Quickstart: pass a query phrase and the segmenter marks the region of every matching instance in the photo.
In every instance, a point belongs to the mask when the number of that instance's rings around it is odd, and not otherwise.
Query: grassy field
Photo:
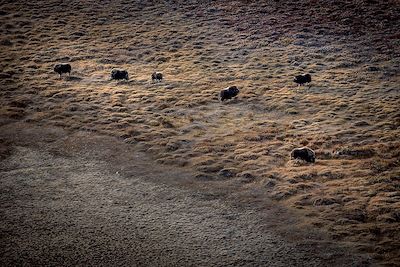
[[[244,189],[264,190],[273,199],[297,211],[304,219],[304,227],[318,227],[329,233],[335,240],[351,242],[362,251],[370,252],[389,266],[400,263],[400,40],[400,1],[365,1],[357,0],[329,1],[291,1],[285,4],[274,1],[157,1],[88,1],[29,1],[1,2],[0,74],[1,80],[0,117],[33,123],[60,126],[70,130],[85,130],[118,137],[150,153],[158,162],[192,169],[198,172],[196,178],[208,183],[240,184]],[[290,150],[301,145],[316,150],[317,158],[315,165],[289,159]],[[239,86],[240,92],[238,98],[222,103],[218,101],[219,90],[231,85]],[[71,76],[60,77],[51,69],[58,62],[69,62],[72,66]],[[130,81],[110,81],[111,68],[123,68],[129,71]],[[298,87],[293,81],[294,75],[310,72],[313,78],[311,86]],[[157,70],[164,74],[164,82],[156,83],[151,82],[151,73]]]

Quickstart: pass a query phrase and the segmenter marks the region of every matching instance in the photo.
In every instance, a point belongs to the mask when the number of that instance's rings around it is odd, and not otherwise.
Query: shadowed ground
[[[288,228],[287,234],[292,234],[297,240],[288,240],[277,234],[270,224],[284,212],[276,208],[265,209],[262,213],[252,208],[236,207],[219,192],[193,185],[189,189],[184,183],[192,174],[183,170],[175,170],[156,164],[147,156],[112,138],[80,132],[70,135],[58,128],[39,128],[31,125],[9,124],[2,127],[0,137],[8,142],[6,158],[0,162],[1,221],[0,262],[2,266],[25,265],[41,265],[64,266],[78,265],[93,266],[253,266],[370,266],[368,259],[352,255],[352,250],[325,241],[316,233],[300,236]],[[113,164],[117,159],[120,164]]]

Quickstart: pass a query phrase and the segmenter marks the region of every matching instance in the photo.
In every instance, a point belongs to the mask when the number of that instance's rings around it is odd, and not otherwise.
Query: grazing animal
[[[159,81],[158,82],[162,81],[163,78],[163,74],[160,72],[155,72],[153,73],[152,73],[151,77],[153,82],[155,81]]]
[[[296,148],[291,151],[291,158],[294,159],[300,159],[305,161],[308,162],[314,163],[316,158],[315,153],[313,150],[307,147],[302,147],[300,148]]]
[[[117,69],[113,69],[111,72],[111,79],[118,80],[123,80],[121,79],[129,80],[128,73],[126,70]]]
[[[62,73],[68,73],[70,76],[71,70],[72,69],[70,64],[66,63],[59,63],[61,64],[56,64],[54,67],[54,71],[60,75],[60,79],[61,77]]]
[[[311,81],[311,75],[309,74],[304,74],[306,75],[301,75],[295,76],[294,81],[295,82],[299,85],[301,86],[302,85],[306,83],[310,83]]]
[[[226,99],[230,99],[237,96],[239,92],[239,89],[235,86],[231,86],[225,89],[221,90],[220,95],[220,100],[223,101]]]

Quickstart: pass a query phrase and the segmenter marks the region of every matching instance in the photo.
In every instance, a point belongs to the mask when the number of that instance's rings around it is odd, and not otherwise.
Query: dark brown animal
[[[113,69],[111,72],[111,79],[118,80],[123,80],[121,79],[129,80],[128,72],[125,70],[117,69]]]
[[[59,63],[54,66],[54,71],[60,75],[60,79],[62,74],[63,73],[68,73],[70,75],[72,69],[70,64],[66,63]]]
[[[237,96],[239,92],[239,89],[235,86],[231,86],[225,89],[220,92],[220,100],[223,101],[227,99],[230,99]]]
[[[304,74],[306,75],[301,75],[295,76],[294,81],[295,82],[299,85],[300,85],[300,86],[305,84],[306,83],[310,83],[311,81],[311,75],[309,74]]]
[[[303,160],[307,162],[314,163],[316,158],[315,153],[313,150],[307,147],[303,147],[299,148],[296,148],[291,151],[291,155],[290,153],[292,159],[299,159]]]
[[[160,72],[153,72],[151,78],[152,76],[152,80],[153,82],[156,81],[161,82],[163,78],[163,74]]]

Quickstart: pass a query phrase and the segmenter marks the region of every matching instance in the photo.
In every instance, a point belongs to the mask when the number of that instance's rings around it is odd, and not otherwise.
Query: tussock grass
[[[388,263],[399,261],[399,224],[400,128],[399,55],[398,28],[399,2],[389,1],[377,5],[370,1],[342,1],[333,6],[326,1],[304,1],[300,4],[221,1],[205,4],[181,2],[175,6],[139,1],[124,4],[117,0],[111,6],[88,0],[77,2],[48,1],[44,4],[20,1],[2,4],[0,37],[1,116],[44,124],[51,124],[75,130],[94,131],[119,137],[129,144],[139,144],[162,163],[189,167],[198,171],[199,180],[228,180],[237,181],[247,187],[261,188],[269,192],[271,197],[306,214],[314,214],[312,218],[305,216],[308,223],[329,231],[334,238],[356,242],[362,249],[383,254]],[[307,145],[317,152],[317,163],[311,164],[288,159],[292,148]],[[218,103],[218,92],[230,85],[237,85],[241,91],[237,99]],[[71,75],[60,79],[52,70],[53,63],[70,62],[73,68]],[[130,81],[110,82],[110,70],[115,67],[128,69]],[[310,87],[297,87],[292,81],[294,74],[312,73],[313,79]],[[162,71],[165,77],[161,83],[151,83],[150,75],[154,70]]]

